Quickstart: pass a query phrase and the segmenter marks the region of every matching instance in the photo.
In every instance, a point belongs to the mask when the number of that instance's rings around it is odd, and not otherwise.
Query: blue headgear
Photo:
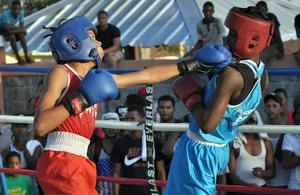
[[[83,61],[81,62],[90,61],[96,61],[99,67],[100,63],[101,65],[102,60],[98,53],[98,49],[97,49],[96,45],[92,39],[88,34],[87,30],[93,30],[96,34],[97,30],[96,28],[85,16],[78,16],[66,21],[60,25],[56,28],[48,28],[53,31],[50,39],[49,46],[54,58],[55,58],[56,62],[60,64],[69,61]]]

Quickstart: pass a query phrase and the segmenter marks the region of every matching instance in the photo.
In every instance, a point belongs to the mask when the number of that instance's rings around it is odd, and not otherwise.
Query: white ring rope
[[[268,133],[300,133],[300,125],[244,125],[240,127],[240,131],[245,132],[259,133],[263,132]],[[96,123],[96,127],[99,128],[104,128],[134,130],[141,130],[143,129],[143,125],[137,126],[137,123],[133,122],[127,122],[119,121],[121,122],[102,120],[97,120]],[[188,124],[186,123],[153,123],[153,130],[156,131],[186,131],[188,128]],[[33,117],[31,116],[24,116],[4,115],[0,115],[0,122],[11,123],[19,123],[32,124],[33,122]]]

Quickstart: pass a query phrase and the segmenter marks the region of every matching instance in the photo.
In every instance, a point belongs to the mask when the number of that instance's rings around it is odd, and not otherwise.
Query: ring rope
[[[239,192],[245,192],[261,194],[300,194],[300,190],[284,189],[279,188],[263,187],[248,186],[236,185],[229,185],[217,184],[217,187],[216,187],[218,191]],[[145,179],[124,178],[106,177],[102,176],[98,176],[97,181],[116,183],[127,185],[147,185],[148,181]],[[2,168],[0,168],[0,169],[0,173],[10,173],[27,175],[32,176],[36,176],[37,172],[38,171],[25,169]],[[162,187],[166,186],[167,181],[157,180],[156,179],[156,184],[157,186]]]
[[[239,129],[239,131],[243,132],[262,133],[260,132],[271,133],[275,133],[279,134],[283,132],[286,133],[296,133],[294,134],[300,133],[300,125],[242,125]],[[138,125],[138,127],[136,122],[113,121],[101,120],[97,120],[96,122],[96,126],[94,127],[101,128],[121,129],[128,130],[141,130],[144,128],[143,125]],[[188,124],[186,123],[153,123],[153,130],[156,131],[180,131],[185,132],[188,128]],[[19,123],[32,124],[34,118],[31,116],[25,116],[5,115],[0,115],[0,122],[11,123]]]
[[[22,66],[9,66],[1,65],[0,67],[0,71],[9,72],[27,72],[42,73],[46,73],[51,69],[48,67],[44,67]],[[267,70],[269,75],[299,75],[300,73],[300,68],[292,67],[290,68],[268,68]],[[111,73],[116,74],[122,74],[126,73],[135,72],[140,70],[142,69],[105,69],[107,70]]]
[[[284,130],[291,133],[300,133],[300,127],[290,126],[280,126],[282,127],[272,125],[254,126],[245,125],[240,128],[241,131],[248,132],[263,132],[280,133]],[[0,66],[0,71],[15,71],[43,73],[47,73],[50,68],[33,67],[15,66]],[[300,75],[300,68],[268,68],[268,73],[271,75]],[[175,129],[177,130],[184,131],[187,129],[187,124],[153,124],[153,130],[168,131]],[[19,116],[20,120],[16,119],[17,116],[0,115],[0,117],[4,116],[0,121],[5,122],[24,123],[33,124],[33,117],[20,117]],[[140,130],[142,129],[142,127],[137,127],[136,123],[120,122],[116,128],[119,129]],[[254,192],[268,192],[273,194],[280,193],[287,193],[288,189],[281,192],[278,188],[275,192],[274,189],[261,188],[257,188]],[[115,74],[121,74],[125,73],[139,71],[134,69],[109,69],[108,71]],[[109,123],[109,121],[96,121],[96,127],[107,128],[105,127],[114,128],[112,125],[114,123]],[[154,189],[154,186],[157,190],[156,186],[155,179],[153,185],[149,182],[151,179],[148,174],[148,181],[140,179],[134,179],[138,184],[137,180],[142,180],[141,186],[147,184]],[[223,187],[225,188],[222,190],[233,188],[232,186],[217,185],[218,190]],[[11,170],[7,168],[0,168],[0,172],[3,172],[3,170],[10,171],[15,173],[16,169]],[[30,174],[35,175],[36,173],[35,171],[27,170],[26,174]],[[98,180],[107,181],[109,177],[105,178],[103,177],[99,177]],[[112,180],[116,181],[116,179],[124,179],[129,182],[129,179],[125,178],[113,178]],[[240,190],[246,188],[243,186],[235,186]],[[147,154],[147,165],[150,161],[149,157]],[[156,185],[160,186],[161,184],[158,180]],[[153,137],[152,125],[151,123],[151,131]],[[234,191],[237,192],[244,192],[244,190],[240,191]],[[107,126],[105,126],[105,122],[108,122]],[[143,127],[147,130],[147,126]],[[121,126],[120,123],[125,123]],[[133,179],[130,179],[132,184]],[[123,128],[124,125],[127,128]],[[251,187],[253,189],[257,187]],[[289,192],[293,192],[290,189]],[[149,154],[149,151],[146,153]],[[296,191],[299,193],[300,191]],[[5,194],[5,187],[4,192]],[[152,144],[153,147],[153,141]],[[147,148],[148,151],[148,145]],[[3,177],[0,178],[3,179]]]

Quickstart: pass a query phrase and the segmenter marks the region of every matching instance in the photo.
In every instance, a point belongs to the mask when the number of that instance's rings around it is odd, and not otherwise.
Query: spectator
[[[127,106],[134,105],[139,105],[144,108],[145,108],[146,104],[146,101],[144,96],[137,94],[128,94],[126,97],[124,104]]]
[[[300,190],[300,174],[299,176],[300,168],[300,137],[299,133],[297,134],[286,134],[283,141],[282,148],[282,163],[284,167],[284,168],[289,169],[291,170],[291,174],[289,179],[288,186],[289,189],[296,189]],[[300,125],[300,96],[297,96],[294,100],[294,119],[295,125]]]
[[[236,138],[230,145],[230,157],[229,166],[231,182],[236,185],[245,185],[264,186],[266,183],[266,179],[274,177],[275,173],[274,160],[273,155],[272,146],[270,141],[261,137],[259,133],[241,133],[240,131]],[[258,125],[258,119],[256,110],[245,123],[249,125]]]
[[[295,15],[295,19],[294,24],[296,33],[298,40],[300,37],[300,15],[299,13],[296,17]]]
[[[111,160],[111,154],[113,146],[117,138],[118,138],[119,130],[115,129],[103,129],[104,133],[104,135],[101,139],[100,136],[93,136],[91,140],[91,143],[93,143],[93,161],[95,162],[97,170],[97,175],[99,176],[103,176],[112,177],[113,175],[113,169],[112,171],[113,166]],[[101,194],[108,195],[112,195],[113,193],[112,183],[106,182],[97,182],[97,191]],[[108,120],[119,121],[119,118],[117,113],[110,112],[102,115],[102,120]]]
[[[121,120],[126,120],[127,110],[130,105],[138,105],[145,109],[146,103],[145,97],[141,95],[137,94],[128,94],[126,97],[125,102],[124,100],[124,105],[118,106],[117,109],[118,109],[117,113],[121,112],[119,113],[122,115],[123,115]],[[121,136],[123,136],[129,133],[129,131],[127,130],[121,130]],[[125,117],[125,118],[123,117],[124,115]]]
[[[11,136],[12,138],[11,125],[11,124],[0,124],[0,153],[12,143]]]
[[[137,131],[132,131],[127,135],[117,140],[113,148],[111,159],[114,165],[113,176],[115,177],[138,178],[146,179],[147,162],[142,161],[141,157],[142,145],[142,131],[136,130]],[[140,194],[149,194],[149,190],[147,186],[142,186],[122,185],[115,183],[114,186],[114,195]],[[145,117],[145,113],[142,107],[138,105],[132,105],[128,107],[128,111],[126,117],[128,121],[143,122]],[[164,167],[164,163],[161,156],[159,147],[159,143],[155,142],[155,161],[157,173],[158,178],[164,180],[166,179],[165,171]]]
[[[97,32],[96,39],[102,43],[102,47],[104,50],[104,61],[108,66],[110,68],[116,68],[118,62],[124,58],[124,54],[120,51],[121,45],[120,38],[121,34],[119,29],[114,25],[108,23],[108,14],[105,10],[100,10],[97,15],[99,24],[97,27]]]
[[[11,174],[6,174],[6,182],[9,194],[14,195],[12,194],[19,195],[36,195],[32,179],[28,176],[23,175],[19,175],[10,173]],[[6,155],[5,162],[5,167],[10,168],[16,169],[20,169],[21,167],[21,158],[18,152],[10,152]],[[0,190],[0,194],[2,194],[1,191],[1,187]]]
[[[12,1],[10,10],[5,11],[1,17],[0,20],[0,34],[3,35],[6,41],[10,41],[11,46],[14,53],[17,59],[18,63],[18,64],[23,65],[26,63],[32,63],[35,61],[34,60],[30,58],[25,37],[26,33],[26,31],[24,27],[24,11],[22,10],[21,3],[18,1]],[[25,60],[19,55],[16,41],[20,41],[20,43],[24,51],[25,59]]]
[[[283,108],[283,102],[281,97],[273,92],[268,94],[264,97],[264,107],[266,114],[267,117],[266,122],[268,124],[283,125],[286,123],[282,120],[281,115]]]
[[[291,125],[293,124],[293,112],[289,110],[288,102],[288,98],[286,90],[282,88],[278,88],[274,90],[274,93],[279,96],[282,100],[283,105],[283,109],[281,113],[281,117],[284,124]]]
[[[283,43],[281,38],[280,29],[279,31],[280,24],[275,14],[268,12],[268,10],[267,3],[264,1],[259,1],[256,5],[256,7],[266,14],[270,19],[274,22],[275,26],[273,34],[270,45],[264,49],[260,56],[262,61],[267,65],[268,65],[272,58],[276,55],[277,59],[282,59],[284,56],[284,50]]]
[[[285,170],[282,165],[281,154],[282,143],[284,135],[285,134],[268,134],[270,138],[270,140],[272,144],[272,149],[273,149],[276,168],[276,174],[274,178],[267,181],[267,185],[271,187],[287,188],[288,182],[290,175],[290,171]],[[272,125],[284,125],[284,122],[281,117],[282,107],[282,100],[279,96],[274,93],[269,93],[271,94],[267,94],[264,98],[264,103],[265,111],[267,116],[267,120],[266,123]]]
[[[30,136],[31,132],[29,131],[28,124],[12,124],[12,129],[11,127],[12,135],[12,144],[11,144],[1,152],[4,160],[5,158],[8,153],[13,151],[19,153],[21,161],[21,168],[28,168],[34,170],[35,170],[37,162],[42,151],[42,147],[39,141],[31,139],[30,140]]]
[[[160,141],[158,142],[163,143],[163,146],[161,151],[163,155],[165,163],[167,176],[168,174],[172,158],[174,151],[174,147],[177,140],[181,134],[181,132],[171,131],[167,132],[165,131],[163,132],[155,132],[155,139]],[[175,118],[175,114],[176,110],[175,105],[175,100],[169,95],[162,95],[158,100],[158,107],[157,109],[161,119],[160,123],[181,123],[182,121],[178,119]]]
[[[212,2],[208,1],[203,4],[203,10],[202,10],[204,17],[201,22],[197,25],[197,31],[199,36],[199,40],[198,41],[192,50],[187,53],[186,56],[190,56],[191,55],[198,49],[206,45],[207,44],[223,44],[224,40],[224,36],[225,30],[223,23],[220,19],[213,16],[214,10],[214,6]]]

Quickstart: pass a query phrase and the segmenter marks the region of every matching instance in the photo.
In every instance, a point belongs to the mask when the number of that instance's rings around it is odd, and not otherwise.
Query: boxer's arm
[[[234,97],[238,97],[238,96],[244,85],[244,81],[242,75],[238,71],[233,68],[227,68],[219,77],[217,83],[217,87],[213,95],[213,99],[209,105],[205,109],[203,105],[198,107],[192,113],[196,120],[199,126],[203,131],[205,133],[209,133],[213,131],[218,125],[224,115],[225,112],[231,98]]]
[[[180,73],[176,64],[165,64],[167,65],[163,65],[148,67],[143,70],[136,72],[126,74],[118,75],[113,75],[113,77],[119,89],[120,88],[126,88],[141,84],[152,84],[164,81],[172,78],[179,75]]]
[[[65,109],[63,105],[55,105],[63,90],[67,84],[67,73],[62,67],[56,66],[48,73],[46,82],[46,86],[40,98],[38,107],[37,107],[34,119],[34,128],[37,135],[42,136],[48,133],[56,128],[60,124],[69,116],[69,112]]]
[[[209,73],[216,74],[231,63],[232,56],[228,49],[221,45],[216,45],[210,44],[196,51],[192,59],[188,59],[181,61],[176,64],[163,65],[151,67],[149,67],[141,71],[136,72],[127,74],[119,75],[115,75],[114,78],[119,88],[124,88],[129,87],[140,84],[152,84],[167,80],[173,77],[180,75],[187,75],[193,72],[198,71],[204,73]]]

